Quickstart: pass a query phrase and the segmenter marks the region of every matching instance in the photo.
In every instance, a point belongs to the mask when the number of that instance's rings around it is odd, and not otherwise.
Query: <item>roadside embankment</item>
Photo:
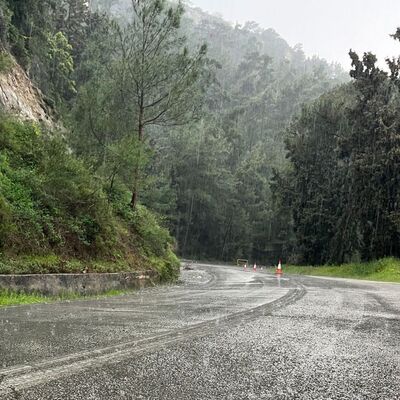
[[[65,294],[92,295],[96,295],[113,290],[120,290],[139,289],[159,282],[159,275],[153,271],[148,271],[144,272],[115,273],[97,274],[54,274],[32,275],[0,275],[0,290],[5,290],[14,292],[33,293],[38,293],[46,295],[57,296]]]
[[[31,304],[55,301],[60,300],[70,300],[94,296],[109,296],[122,294],[154,285],[161,282],[160,275],[153,271],[146,271],[144,272],[114,273],[106,273],[98,274],[94,273],[84,274],[53,274],[31,275],[0,275],[0,307],[4,306],[24,304]]]
[[[0,307],[14,306],[19,305],[29,305],[43,303],[49,303],[61,301],[66,301],[92,299],[94,298],[99,299],[108,297],[119,296],[129,294],[133,291],[131,290],[114,290],[108,291],[104,293],[96,295],[81,295],[74,293],[64,293],[58,296],[46,295],[38,293],[30,293],[18,292],[7,290],[0,290]]]
[[[393,258],[385,258],[380,260],[363,263],[350,263],[337,266],[284,266],[284,273],[294,274],[320,276],[347,278],[366,280],[388,282],[400,282],[400,260]]]

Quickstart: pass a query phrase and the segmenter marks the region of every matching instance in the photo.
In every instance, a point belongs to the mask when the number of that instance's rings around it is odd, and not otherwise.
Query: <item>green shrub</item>
[[[11,220],[11,213],[10,208],[2,195],[0,193],[0,251],[4,248],[5,244],[5,242],[12,229]]]
[[[8,53],[0,51],[0,73],[4,73],[7,72],[13,67],[14,63],[11,57]]]
[[[160,222],[155,215],[146,208],[140,205],[138,205],[133,217],[135,227],[143,242],[144,248],[147,254],[154,254],[160,257],[166,254],[169,248],[173,243],[172,239],[167,229],[161,227]]]
[[[179,275],[180,263],[178,259],[174,253],[169,249],[166,253],[164,257],[160,258],[156,257],[151,257],[150,260],[152,266],[154,266],[160,275],[161,281],[165,282],[169,281],[173,281],[177,279]]]

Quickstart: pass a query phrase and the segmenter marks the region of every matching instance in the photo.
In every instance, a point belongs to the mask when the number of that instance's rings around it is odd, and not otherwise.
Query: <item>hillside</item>
[[[69,52],[73,51],[62,34],[54,33],[35,23],[35,28],[29,41],[24,30],[26,18],[41,18],[46,16],[32,13],[33,3],[25,6],[11,2],[0,2],[0,187],[0,274],[19,273],[34,273],[109,272],[156,269],[164,280],[175,278],[179,269],[179,263],[173,252],[174,242],[166,229],[161,226],[161,218],[141,205],[134,210],[129,207],[129,192],[121,185],[110,195],[107,181],[100,175],[82,158],[78,158],[71,147],[68,137],[71,133],[68,127],[66,110],[68,106],[65,96],[71,96],[75,89],[75,84],[68,74],[69,63],[73,62]],[[49,46],[43,59],[41,52]]]
[[[202,117],[185,126],[165,129],[152,126],[150,133],[156,157],[147,172],[151,177],[151,183],[141,199],[145,205],[168,215],[169,226],[178,243],[180,253],[186,257],[221,259],[227,260],[252,257],[272,261],[283,251],[283,246],[292,241],[293,233],[282,214],[275,209],[273,184],[277,172],[287,168],[285,141],[285,130],[294,115],[300,112],[302,106],[348,80],[348,75],[338,66],[317,58],[307,58],[300,46],[292,47],[271,28],[263,28],[251,22],[236,26],[196,8],[186,6],[180,25],[180,33],[186,37],[188,46],[194,54],[204,42],[207,46],[206,76],[201,89],[205,92],[201,100]],[[129,0],[97,0],[91,3],[94,9],[107,13],[124,25],[129,22],[132,15]]]
[[[324,60],[315,57],[309,58],[304,54],[301,44],[291,47],[282,36],[271,27],[262,27],[255,22],[249,21],[242,25],[238,24],[234,25],[226,21],[221,17],[210,14],[197,7],[186,6],[186,10],[185,19],[183,24],[188,33],[189,41],[206,42],[209,46],[209,55],[221,62],[228,63],[232,66],[237,66],[246,55],[256,51],[262,54],[267,54],[277,66],[282,61],[291,62],[304,72],[308,71],[315,66],[322,66],[329,71],[333,79],[340,79],[343,81],[348,81],[348,75],[343,71],[339,65],[329,64]]]
[[[73,216],[61,230],[62,243],[73,243],[66,239],[72,231],[79,245],[72,253],[73,257],[100,258],[115,261],[119,253],[124,260],[131,252],[149,261],[159,247],[170,250],[172,242],[167,229],[176,240],[176,252],[183,257],[225,260],[249,258],[271,262],[281,255],[312,259],[304,250],[330,260],[338,242],[334,232],[336,206],[330,206],[334,195],[339,196],[336,185],[325,186],[324,174],[317,176],[313,160],[317,160],[341,182],[347,178],[338,149],[349,152],[343,143],[355,133],[346,128],[360,116],[353,117],[350,105],[357,103],[354,97],[355,76],[371,73],[387,85],[386,74],[374,67],[373,55],[361,60],[352,54],[354,65],[359,65],[360,71],[350,71],[354,83],[341,68],[316,57],[307,58],[300,45],[292,47],[271,27],[261,27],[251,21],[243,25],[234,25],[200,10],[165,0],[142,2],[122,0],[93,0],[90,8],[84,0],[64,0],[51,6],[38,0],[25,4],[3,0],[3,50],[11,52],[31,80],[63,123],[63,150],[78,169],[86,171],[82,179],[92,188],[93,198],[98,195],[98,213],[93,211],[90,204],[83,201],[83,210],[68,205],[61,213],[65,219],[72,212]],[[376,228],[364,230],[357,224],[349,234],[355,242],[363,230],[371,249],[377,242],[386,240],[367,236],[380,230]],[[104,231],[112,227],[116,252],[104,251]],[[326,233],[326,226],[320,210],[329,207],[329,233],[325,237],[312,231],[317,225]],[[351,249],[339,249],[345,262],[349,252],[369,254],[362,243],[354,243]],[[392,232],[397,214],[393,209],[385,216]],[[146,218],[141,220],[138,209],[148,216],[152,227],[144,231]],[[373,210],[367,209],[368,216],[357,215],[371,226]],[[341,111],[325,108],[324,98],[332,101]],[[45,244],[46,248],[62,253],[71,249]],[[322,202],[314,190],[324,187],[325,198]],[[331,254],[322,254],[318,244],[323,241]],[[46,238],[53,229],[41,228]],[[311,141],[305,150],[301,145],[306,139]],[[336,126],[335,111],[342,123]],[[338,139],[326,138],[330,131]],[[350,203],[345,212],[354,213]],[[35,206],[40,210],[46,203],[39,203]],[[396,76],[396,62],[391,65]],[[299,216],[298,209],[308,210]],[[314,175],[317,183],[308,181]],[[346,204],[343,196],[338,204]],[[345,217],[340,216],[346,230]],[[29,160],[21,168],[28,168]]]
[[[209,57],[221,63],[225,71],[238,66],[245,56],[255,51],[267,55],[272,58],[274,64],[278,66],[283,61],[294,66],[303,73],[309,72],[316,68],[324,69],[335,83],[349,81],[348,74],[337,64],[329,64],[325,60],[314,57],[309,58],[304,54],[301,44],[292,47],[271,27],[261,27],[257,23],[250,21],[242,25],[230,23],[219,16],[213,15],[199,8],[185,4],[185,12],[182,22],[182,28],[188,39],[189,43],[195,46],[203,42],[207,44]],[[109,15],[123,23],[129,20],[132,12],[131,0],[92,0],[91,4],[92,10]]]

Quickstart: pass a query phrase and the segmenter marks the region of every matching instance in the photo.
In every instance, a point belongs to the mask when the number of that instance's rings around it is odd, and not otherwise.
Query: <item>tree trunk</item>
[[[194,199],[195,195],[193,191],[191,198],[190,204],[189,215],[186,230],[183,247],[182,252],[182,253],[185,257],[186,253],[187,243],[189,235],[190,227],[192,220],[193,211],[194,205]]]
[[[139,188],[140,170],[139,162],[140,164],[140,155],[141,149],[139,149],[139,159],[136,164],[134,172],[134,182],[132,191],[131,204],[132,209],[135,209],[137,205],[139,193],[138,195]],[[143,121],[144,117],[144,109],[142,105],[139,112],[139,118],[138,137],[140,145],[143,141],[144,129]]]
[[[135,209],[137,205],[139,194],[139,187],[140,171],[139,164],[140,160],[138,160],[135,167],[134,172],[134,181],[133,185],[131,201],[131,205],[132,209]]]
[[[136,207],[137,203],[138,195],[136,187],[136,184],[135,187],[133,190],[131,201],[131,206],[134,210]]]

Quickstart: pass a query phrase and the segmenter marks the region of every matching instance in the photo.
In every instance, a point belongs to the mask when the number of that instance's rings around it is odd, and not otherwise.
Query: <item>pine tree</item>
[[[139,142],[145,142],[145,129],[151,125],[166,126],[185,124],[194,118],[199,106],[195,98],[196,86],[206,52],[206,46],[202,46],[198,52],[191,56],[185,45],[185,39],[179,32],[180,24],[184,9],[180,1],[176,6],[169,6],[166,0],[132,0],[133,21],[124,28],[118,28],[118,33],[119,40],[117,44],[121,59],[118,65],[115,78],[120,81],[121,94],[132,109],[131,114]],[[132,207],[136,206],[139,190],[140,172],[137,167],[133,172],[135,181],[131,201]]]

